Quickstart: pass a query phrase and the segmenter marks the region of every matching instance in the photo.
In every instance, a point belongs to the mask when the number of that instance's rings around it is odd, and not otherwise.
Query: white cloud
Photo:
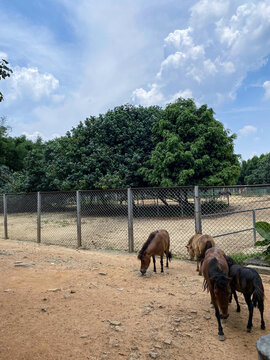
[[[20,98],[30,97],[36,101],[40,100],[43,96],[47,97],[51,95],[59,86],[59,81],[51,74],[46,73],[42,74],[35,68],[15,67],[10,80],[10,85],[11,89],[10,93],[7,97],[13,100]]]
[[[132,96],[132,100],[135,102],[139,102],[141,105],[146,106],[154,105],[158,104],[163,103],[164,99],[162,94],[157,84],[152,84],[150,89],[151,90],[147,91],[141,88],[136,89],[133,93]]]
[[[6,59],[7,60],[8,59],[8,55],[4,52],[1,52],[0,50],[0,59]]]
[[[264,98],[266,99],[270,99],[270,81],[266,81],[263,83],[263,87],[265,91],[265,93]]]
[[[164,58],[153,81],[160,90],[158,95],[162,100],[171,98],[171,88],[177,93],[189,88],[194,98],[215,107],[234,100],[240,87],[248,72],[256,70],[266,63],[267,57],[270,53],[270,0],[254,2],[247,0],[199,0],[191,9],[187,28],[176,29],[167,35],[164,40]],[[270,86],[267,81],[264,86],[266,92],[265,97],[270,99]],[[144,93],[142,87],[139,92]]]
[[[241,130],[240,128],[239,132],[242,136],[246,136],[250,134],[255,133],[257,132],[257,128],[251,125],[248,125],[244,126]]]
[[[168,102],[171,103],[175,102],[178,98],[183,98],[187,99],[188,98],[192,98],[192,93],[190,89],[187,89],[183,91],[180,91],[176,93],[170,98]]]

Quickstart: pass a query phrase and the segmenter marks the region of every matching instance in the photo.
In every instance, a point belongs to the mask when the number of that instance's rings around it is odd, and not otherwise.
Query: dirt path
[[[221,359],[253,360],[257,358],[256,342],[259,337],[268,333],[270,326],[269,302],[270,296],[270,277],[262,276],[266,294],[265,311],[266,331],[261,330],[258,310],[254,310],[254,327],[251,333],[246,332],[248,313],[243,297],[239,295],[242,308],[241,314],[236,313],[235,302],[230,307],[230,317],[224,325],[225,342],[218,341],[216,320],[213,309],[209,307],[210,296],[202,290],[202,277],[198,276],[195,270],[195,264],[173,259],[169,270],[165,271],[165,275],[149,273],[145,278],[138,274],[139,262],[134,254],[94,251],[84,251],[32,243],[0,240],[0,360],[29,360],[88,359],[92,360],[109,359],[151,359],[151,355],[160,359],[199,359],[208,360]],[[16,260],[36,264],[28,267],[15,266]]]

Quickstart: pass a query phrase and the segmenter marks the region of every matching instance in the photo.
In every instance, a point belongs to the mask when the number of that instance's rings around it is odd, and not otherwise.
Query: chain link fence
[[[227,254],[240,253],[247,254],[259,252],[260,248],[254,246],[255,240],[262,240],[259,234],[255,232],[254,226],[256,221],[270,221],[270,186],[255,186],[221,187],[208,187],[200,188],[202,228],[203,233],[211,234],[215,239],[216,245],[224,250]]]
[[[171,241],[171,249],[174,255],[187,258],[186,245],[191,236],[195,233],[195,229],[214,236],[217,246],[223,249],[227,254],[242,253],[246,254],[258,252],[258,248],[254,246],[254,242],[261,239],[254,229],[255,221],[270,221],[270,184],[261,186],[204,187],[144,188],[109,190],[58,192],[47,192],[24,194],[12,194],[0,195],[0,230],[5,238],[39,242],[43,243],[90,249],[109,249],[129,251],[139,251],[151,232],[157,229],[165,229],[169,232]]]
[[[173,254],[182,255],[186,255],[186,250],[185,246],[189,238],[193,235],[195,230],[194,223],[194,188],[149,188],[147,189],[133,189],[133,221],[134,243],[134,250],[139,251],[143,244],[147,239],[149,235],[153,230],[160,229],[165,229],[169,232],[171,247]]]

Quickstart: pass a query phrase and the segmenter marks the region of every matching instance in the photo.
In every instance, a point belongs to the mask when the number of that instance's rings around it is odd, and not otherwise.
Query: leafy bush
[[[263,251],[264,259],[269,261],[270,259],[270,224],[266,222],[257,222],[255,223],[255,227],[256,231],[265,239],[262,241],[256,241],[255,246],[267,246],[266,250]]]

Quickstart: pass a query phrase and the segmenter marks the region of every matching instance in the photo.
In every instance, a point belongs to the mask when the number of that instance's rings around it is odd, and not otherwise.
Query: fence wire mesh
[[[215,238],[216,246],[223,249],[226,253],[231,254],[238,253],[249,254],[258,252],[260,249],[254,246],[254,241],[263,239],[255,232],[254,226],[256,221],[269,221],[270,217],[270,186],[256,187],[250,187],[241,186],[237,187],[228,187],[200,188],[202,223],[203,233],[211,234]]]
[[[185,247],[190,237],[195,233],[194,218],[194,192],[193,188],[149,188],[147,189],[133,189],[133,212],[134,218],[133,222],[134,236],[134,250],[139,251],[151,232],[158,229],[165,229],[169,232],[171,245],[171,250],[174,255],[186,256],[187,252]]]
[[[149,188],[131,189],[131,198],[128,199],[128,189],[93,191],[80,191],[77,198],[76,192],[40,192],[41,228],[41,243],[53,244],[74,247],[81,243],[82,248],[95,249],[102,249],[129,250],[129,244],[130,234],[133,234],[134,244],[134,250],[139,251],[151,232],[157,229],[165,229],[169,232],[171,240],[171,249],[174,255],[187,257],[186,245],[191,236],[195,233],[194,208],[194,188],[188,187],[177,188]],[[206,187],[200,187],[200,208],[202,232],[214,236],[217,247],[222,249],[228,254],[242,253],[246,254],[258,252],[260,248],[254,246],[255,240],[263,240],[253,227],[256,221],[270,221],[270,185],[258,186]],[[37,193],[28,194],[6,194],[8,235],[10,239],[37,241],[38,236]],[[5,237],[3,195],[0,195],[0,230]],[[128,220],[128,214],[133,214],[132,221]]]
[[[83,248],[92,249],[107,249],[128,250],[128,220],[127,189],[122,190],[94,191],[80,191],[81,215],[81,223],[82,245]]]
[[[7,207],[8,219],[7,217],[8,231],[8,238],[13,239],[28,241],[35,241],[37,234],[37,197],[36,193],[30,193],[28,194],[10,194],[6,195]]]
[[[60,192],[44,193],[40,193],[41,201],[41,243],[61,245],[69,247],[76,247],[77,243],[77,227],[76,192]]]

